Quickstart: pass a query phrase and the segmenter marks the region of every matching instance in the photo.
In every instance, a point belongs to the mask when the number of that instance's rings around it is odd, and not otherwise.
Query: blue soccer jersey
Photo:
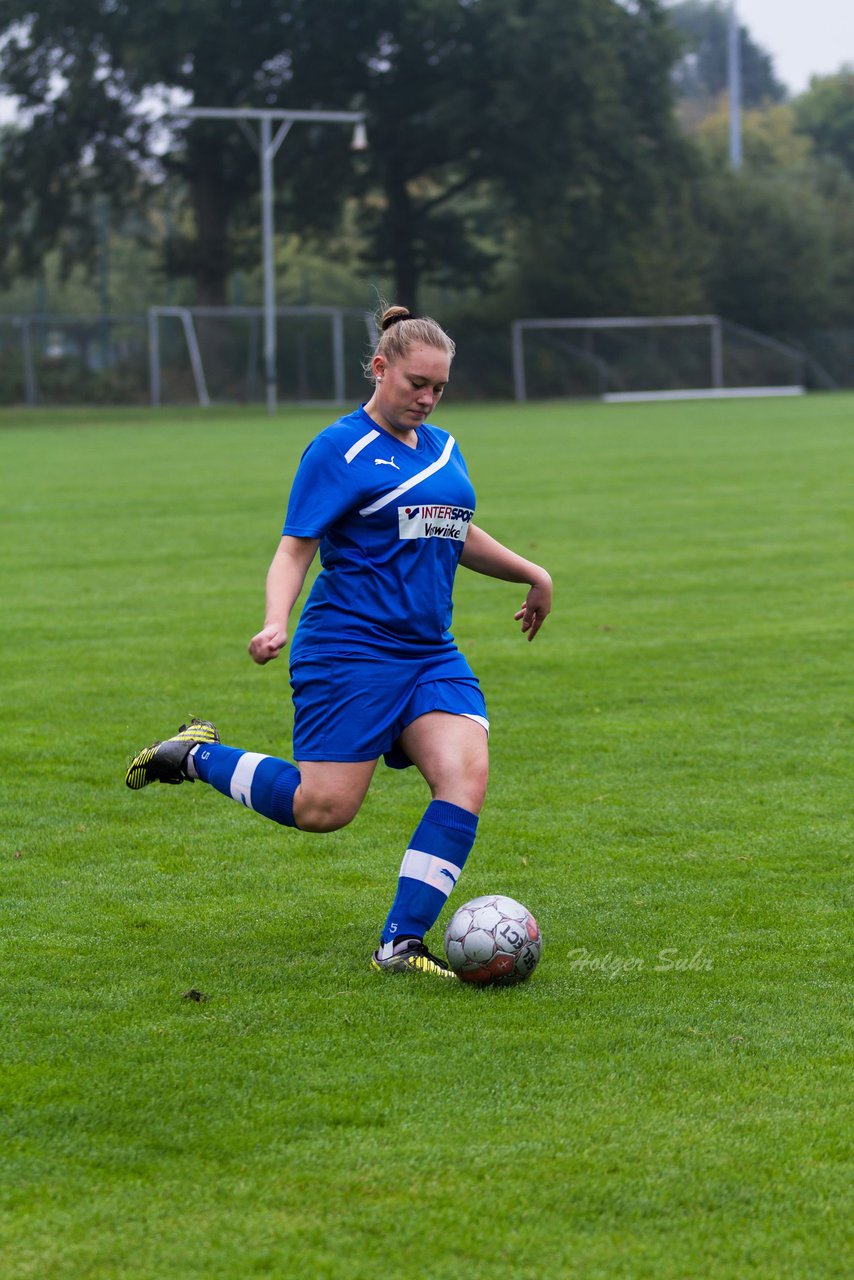
[[[418,427],[418,445],[413,449],[377,425],[362,407],[321,432],[303,453],[291,493],[283,535],[320,539],[321,569],[304,607],[294,640],[292,657],[315,646],[358,647],[423,655],[454,646],[450,631],[453,581],[475,505],[475,495],[461,451],[450,434],[425,422]]]

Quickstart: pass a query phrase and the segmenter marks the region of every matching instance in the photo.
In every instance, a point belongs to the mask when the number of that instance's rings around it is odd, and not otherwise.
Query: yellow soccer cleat
[[[417,938],[405,938],[397,941],[383,944],[372,954],[371,969],[384,972],[414,972],[451,980],[456,976],[446,963],[432,954],[422,940]]]
[[[177,734],[167,740],[156,742],[136,755],[127,769],[125,781],[130,790],[138,790],[155,781],[175,785],[189,780],[185,767],[187,756],[194,746],[205,743],[219,743],[220,737],[216,727],[210,722],[192,718],[188,725],[182,725]]]

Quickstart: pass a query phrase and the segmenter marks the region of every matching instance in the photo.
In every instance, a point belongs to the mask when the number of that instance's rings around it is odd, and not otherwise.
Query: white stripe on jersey
[[[378,430],[371,430],[351,446],[344,456],[348,464],[352,462],[354,458],[380,434]]]
[[[460,874],[460,867],[451,862],[426,852],[410,848],[405,853],[400,870],[400,876],[415,879],[431,886],[447,897],[453,889]]]
[[[251,809],[251,788],[254,775],[259,763],[268,757],[263,754],[249,752],[245,752],[238,760],[231,779],[230,788],[231,797]]]
[[[396,500],[413,487],[445,466],[448,462],[456,440],[449,436],[442,454],[438,460],[414,476],[403,482],[395,489],[379,499],[371,505],[359,511],[360,516],[365,516],[375,513]]]

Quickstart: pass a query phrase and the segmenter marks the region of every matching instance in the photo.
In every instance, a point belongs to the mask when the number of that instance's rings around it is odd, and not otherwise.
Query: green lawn
[[[300,450],[329,414],[293,409],[273,421],[247,410],[0,413],[0,527],[3,539],[0,818],[0,1275],[5,1280],[243,1280],[248,1277],[452,1280],[607,1280],[850,1276],[851,991],[852,459],[854,396],[651,405],[445,406],[436,418],[458,436],[479,491],[478,523],[554,572],[556,611],[532,646],[516,632],[520,589],[460,572],[454,632],[484,684],[492,722],[492,783],[474,855],[442,921],[469,896],[501,890],[527,903],[544,931],[544,958],[530,983],[505,991],[374,975],[366,968],[406,844],[428,797],[418,777],[382,771],[357,822],[337,834],[316,837],[276,828],[201,786],[126,791],[122,771],[131,753],[193,713],[216,720],[227,743],[289,755],[291,718],[286,662],[255,668],[244,649],[263,618],[263,582]]]

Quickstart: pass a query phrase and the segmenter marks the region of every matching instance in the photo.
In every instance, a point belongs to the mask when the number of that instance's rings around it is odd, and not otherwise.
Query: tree
[[[793,103],[796,130],[811,143],[815,158],[813,188],[822,199],[826,219],[831,231],[833,247],[833,293],[823,323],[849,327],[854,308],[854,145],[854,69],[845,66],[837,75],[812,78],[809,89]]]
[[[255,166],[242,139],[231,142],[207,127],[195,129],[180,153],[170,151],[158,158],[158,136],[164,129],[140,110],[144,96],[164,88],[208,103],[229,102],[246,91],[245,64],[261,67],[273,30],[261,0],[239,0],[238,5],[185,0],[179,5],[163,0],[137,6],[124,0],[45,0],[35,8],[29,0],[5,0],[0,9],[7,38],[0,51],[0,82],[5,92],[18,96],[26,125],[7,145],[0,185],[5,243],[20,245],[24,265],[32,268],[53,243],[68,249],[71,232],[75,259],[92,255],[96,246],[90,210],[95,195],[107,195],[116,210],[139,202],[159,168],[178,173],[186,180],[195,214],[196,237],[179,247],[175,267],[194,271],[200,301],[222,301],[231,255],[227,229],[231,217],[253,183]],[[233,58],[238,16],[242,59]]]
[[[854,177],[854,69],[845,67],[836,75],[812,78],[809,89],[795,100],[794,107],[798,130],[811,139],[819,155],[835,159],[844,166],[850,176]]]
[[[523,293],[561,311],[576,290],[563,283],[567,256],[572,260],[569,280],[583,273],[587,291],[601,290],[620,235],[637,225],[655,202],[655,189],[664,169],[681,164],[682,150],[673,121],[669,74],[676,47],[659,5],[643,0],[630,9],[611,0],[541,0],[533,5],[517,0],[484,0],[471,8],[478,21],[474,46],[479,65],[477,79],[468,71],[476,97],[470,109],[472,124],[464,168],[457,168],[457,181],[487,192],[492,205],[482,210],[481,230],[500,242],[504,256],[516,260]],[[449,127],[458,128],[466,113],[457,110]]]
[[[797,120],[792,104],[780,104],[746,110],[742,117],[742,144],[744,169],[752,174],[781,172],[802,173],[811,161],[813,149],[807,137],[797,132]],[[721,170],[729,165],[729,111],[725,100],[719,99],[714,108],[694,129],[693,136],[708,163]]]
[[[550,28],[545,25],[538,35],[544,58],[557,59],[567,44],[576,50],[578,61],[566,70],[575,102],[568,113],[560,103],[545,102],[546,126],[530,140],[534,163],[528,184],[521,164],[512,179],[517,217],[515,302],[524,314],[613,314],[633,308],[640,297],[649,303],[654,269],[638,271],[639,259],[652,260],[648,246],[682,218],[683,185],[691,169],[691,150],[677,128],[673,113],[669,72],[678,46],[663,10],[656,4],[639,4],[630,11],[618,5],[600,6],[585,15],[577,39],[571,34],[574,6],[555,6],[554,28],[563,34],[549,56]],[[535,97],[539,62],[536,48],[528,47],[529,92]]]
[[[728,6],[716,0],[684,0],[668,9],[669,18],[682,40],[684,52],[674,71],[674,85],[681,99],[693,102],[705,110],[728,87],[728,61],[729,17]],[[782,102],[786,96],[786,89],[775,77],[772,57],[754,42],[746,27],[739,25],[739,47],[743,105],[749,107],[768,102]]]
[[[338,0],[334,29],[309,7],[303,14],[312,27],[305,41],[312,59],[294,63],[294,86],[310,87],[304,76],[346,87],[351,103],[366,109],[371,146],[357,172],[336,162],[335,139],[317,136],[321,173],[358,176],[352,190],[360,194],[367,261],[395,276],[395,296],[414,306],[421,282],[484,289],[506,247],[510,222],[563,218],[569,185],[599,193],[601,203],[636,213],[654,180],[660,152],[674,137],[668,74],[677,46],[657,2],[641,0],[629,8],[613,0],[450,0]],[[324,187],[305,172],[294,188],[298,223],[309,223]]]
[[[742,120],[745,164],[739,174],[732,174],[727,167],[728,113],[723,102],[693,132],[705,171],[697,183],[696,215],[706,249],[706,281],[709,308],[750,326],[778,334],[805,335],[812,327],[845,322],[851,313],[854,248],[851,213],[854,202],[854,180],[837,160],[820,154],[808,136],[798,131],[797,102],[746,111]]]
[[[459,0],[411,0],[406,4],[384,0],[338,0],[334,25],[320,6],[307,5],[301,15],[301,46],[307,53],[294,63],[294,93],[309,94],[317,83],[335,83],[353,105],[365,110],[370,146],[357,167],[345,162],[341,140],[315,131],[295,160],[292,196],[297,222],[316,226],[318,216],[345,193],[360,196],[366,259],[371,265],[394,272],[395,298],[415,308],[419,284],[423,278],[465,285],[482,276],[491,257],[478,242],[478,223],[492,146],[485,121],[490,89],[482,53],[483,29],[492,0],[461,4]]]
[[[257,191],[257,160],[236,128],[196,124],[157,157],[157,126],[139,112],[147,94],[178,95],[199,105],[363,108],[368,115],[371,150],[355,166],[342,130],[296,128],[287,144],[287,163],[278,166],[286,226],[330,232],[346,196],[360,197],[368,261],[394,272],[396,295],[415,305],[420,282],[430,279],[456,285],[484,284],[510,212],[534,225],[541,209],[554,220],[577,192],[592,230],[605,211],[623,226],[648,199],[665,149],[672,145],[668,73],[675,52],[672,37],[657,0],[574,0],[362,0],[147,0],[40,0],[1,0],[0,17],[8,38],[0,50],[0,84],[20,97],[31,126],[16,139],[0,182],[0,231],[26,245],[30,263],[67,234],[68,218],[79,208],[82,226],[93,192],[108,190],[116,202],[140,198],[160,168],[184,178],[194,214],[195,237],[174,239],[169,268],[194,272],[200,301],[223,301],[227,275],[248,242],[239,229],[258,217],[248,198]]]
[[[798,178],[786,174],[740,175],[716,173],[704,188],[703,222],[714,248],[708,282],[710,307],[717,313],[761,332],[783,335],[802,335],[824,321],[833,285],[833,256],[830,232],[821,199]]]

